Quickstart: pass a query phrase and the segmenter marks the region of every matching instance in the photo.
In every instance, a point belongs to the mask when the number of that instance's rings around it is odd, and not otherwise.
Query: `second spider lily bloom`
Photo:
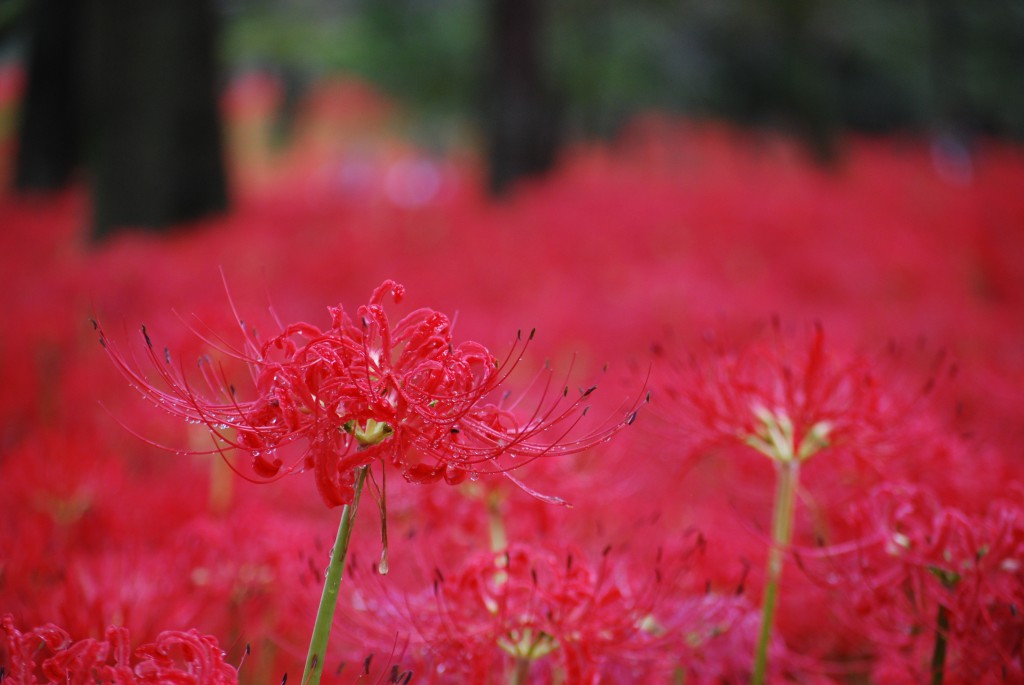
[[[508,471],[537,458],[579,452],[604,441],[635,418],[637,402],[595,431],[581,436],[575,428],[587,410],[586,401],[594,387],[572,392],[566,384],[555,385],[550,370],[545,370],[538,399],[527,412],[515,412],[498,395],[510,371],[516,366],[530,337],[518,336],[507,357],[500,361],[478,342],[453,342],[450,317],[433,309],[419,308],[392,324],[385,310],[385,299],[402,300],[404,287],[386,280],[351,318],[342,307],[330,307],[331,326],[322,329],[307,323],[290,324],[265,342],[243,324],[244,348],[221,350],[247,363],[255,386],[253,394],[237,388],[209,360],[201,360],[202,382],[189,381],[168,352],[158,353],[143,328],[148,353],[161,381],[153,382],[100,331],[102,343],[119,368],[142,393],[172,413],[209,428],[216,442],[215,451],[249,454],[253,471],[260,479],[272,479],[291,471],[312,470],[323,502],[332,507],[352,502],[356,470],[379,460],[392,465],[409,481],[458,483],[482,474],[498,472],[527,490]],[[300,457],[286,464],[288,446],[301,444]]]
[[[693,356],[665,375],[665,387],[657,389],[667,398],[665,416],[680,428],[687,443],[696,447],[740,442],[778,462],[804,461],[832,445],[865,443],[884,427],[890,400],[882,391],[870,362],[865,356],[837,354],[826,345],[823,328],[816,326],[805,344],[790,338],[775,326],[773,337],[757,340],[736,351],[717,349],[706,359]]]
[[[762,628],[758,641],[751,682],[758,685],[766,681],[768,654],[784,560],[792,540],[801,464],[839,441],[854,444],[869,442],[878,432],[885,416],[883,396],[866,360],[856,356],[845,357],[828,354],[821,326],[816,326],[807,345],[795,344],[784,337],[776,324],[776,339],[751,345],[738,353],[720,352],[707,363],[693,359],[665,389],[672,419],[683,429],[683,439],[696,449],[716,444],[747,446],[772,460],[775,472],[775,489],[762,609]]]

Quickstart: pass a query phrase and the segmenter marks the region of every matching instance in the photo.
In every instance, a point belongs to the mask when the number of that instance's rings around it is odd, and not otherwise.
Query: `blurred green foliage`
[[[396,2],[360,1],[344,3],[277,2],[243,3],[230,15],[225,36],[228,63],[237,66],[259,65],[281,68],[305,80],[340,71],[357,75],[381,87],[395,97],[418,108],[454,113],[471,106],[479,76],[479,55],[482,49],[481,4],[472,0],[446,0],[436,3],[404,1]]]
[[[838,130],[887,131],[928,129],[1024,138],[1024,2],[1020,0],[982,0],[966,3],[949,0],[675,0],[550,0],[544,38],[550,79],[561,96],[565,119],[574,134],[609,135],[633,112],[652,108],[787,127],[816,139]],[[237,0],[230,10],[226,34],[227,58],[232,65],[273,65],[310,78],[337,70],[359,74],[419,111],[463,117],[478,113],[484,65],[486,0]]]

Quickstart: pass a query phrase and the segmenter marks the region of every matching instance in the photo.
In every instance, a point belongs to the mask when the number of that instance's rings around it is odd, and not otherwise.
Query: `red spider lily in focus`
[[[200,359],[207,394],[200,393],[171,362],[168,350],[161,359],[143,327],[148,353],[166,389],[154,385],[100,332],[102,344],[128,380],[149,398],[172,413],[210,428],[220,453],[233,450],[251,454],[254,473],[264,480],[297,470],[313,470],[322,500],[330,507],[351,503],[356,469],[379,460],[392,463],[410,482],[429,483],[443,479],[452,485],[485,473],[501,473],[531,494],[550,501],[562,501],[538,495],[509,474],[510,470],[536,458],[580,452],[604,441],[635,419],[637,404],[596,432],[578,437],[575,428],[588,409],[583,403],[596,386],[582,390],[571,400],[567,384],[554,389],[550,371],[546,369],[540,398],[532,411],[523,419],[509,407],[489,401],[521,358],[527,342],[520,335],[505,361],[499,362],[483,345],[474,342],[452,343],[452,322],[445,314],[428,308],[417,309],[392,326],[383,308],[386,296],[400,302],[405,288],[391,280],[382,283],[352,321],[342,307],[329,307],[332,323],[326,331],[304,322],[283,326],[279,334],[263,342],[239,320],[245,340],[245,350],[220,349],[249,364],[257,394],[254,400],[240,400],[235,388],[209,360]],[[303,439],[307,445],[301,459],[286,467],[277,450]]]
[[[182,685],[236,685],[238,681],[237,669],[226,662],[215,638],[195,631],[164,631],[151,643],[131,649],[129,629],[110,626],[103,641],[90,638],[74,641],[65,630],[49,623],[24,633],[17,629],[12,616],[7,614],[0,619],[0,627],[7,653],[0,680],[9,679],[18,685],[158,685],[170,683]]]

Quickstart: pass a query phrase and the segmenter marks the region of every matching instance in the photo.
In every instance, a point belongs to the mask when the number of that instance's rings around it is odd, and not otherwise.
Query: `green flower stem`
[[[313,631],[301,684],[306,685],[318,685],[323,670],[328,640],[332,625],[354,520],[368,467],[364,466],[356,470],[353,500],[351,504],[344,506],[336,539],[331,553],[331,557]]]
[[[768,647],[770,640],[785,552],[791,542],[794,515],[795,495],[798,484],[800,461],[795,459],[775,461],[776,469],[776,490],[773,510],[772,533],[772,545],[769,551],[765,587],[762,608],[762,622],[756,649],[754,668],[751,681],[753,685],[763,685],[766,675]]]
[[[531,659],[524,657],[518,657],[515,661],[514,668],[510,680],[510,685],[524,685],[528,682]]]
[[[947,636],[949,631],[950,623],[949,611],[946,606],[940,604],[938,608],[936,639],[933,652],[931,666],[932,672],[931,685],[942,685],[944,678],[944,674],[947,646]]]

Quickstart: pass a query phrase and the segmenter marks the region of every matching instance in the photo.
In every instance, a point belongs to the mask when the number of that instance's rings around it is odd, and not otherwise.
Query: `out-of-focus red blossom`
[[[843,599],[832,605],[842,618],[864,638],[862,645],[874,645],[879,653],[876,666],[878,682],[924,682],[930,679],[936,641],[943,635],[946,643],[945,683],[1024,682],[1024,615],[1018,609],[1024,606],[1024,512],[1019,503],[1024,488],[1010,487],[1018,502],[996,501],[985,514],[969,515],[954,507],[942,506],[928,490],[910,485],[886,485],[875,489],[850,515],[853,528],[860,534],[851,542],[801,554],[802,564],[815,577],[840,591]]]
[[[668,662],[676,672],[685,674],[684,682],[702,685],[717,685],[721,683],[747,683],[750,679],[754,652],[761,621],[761,612],[743,595],[724,595],[716,593],[684,594],[669,598],[659,604],[658,612],[671,658]],[[771,657],[769,663],[770,682],[789,682],[788,672],[793,666],[793,660],[781,639],[776,635],[769,647]],[[794,682],[810,682],[810,674],[802,674]]]
[[[74,641],[65,630],[52,624],[43,625],[23,633],[16,627],[12,616],[6,614],[0,621],[5,641],[4,681],[9,680],[15,685],[235,685],[238,681],[237,669],[226,662],[216,638],[194,631],[163,631],[154,641],[132,649],[129,631],[125,628],[112,626],[107,629],[105,639],[88,638]]]
[[[715,455],[720,459],[759,453],[776,462],[807,462],[800,467],[800,496],[794,532],[797,540],[814,538],[823,543],[842,538],[843,515],[849,503],[878,484],[909,478],[933,484],[962,498],[986,491],[1008,471],[999,455],[990,455],[989,468],[965,479],[963,472],[975,452],[942,419],[933,388],[952,386],[945,375],[956,368],[941,356],[930,356],[929,369],[909,371],[899,366],[901,349],[891,345],[875,354],[854,351],[842,343],[827,343],[823,328],[816,324],[806,336],[792,334],[774,322],[769,330],[743,342],[721,343],[710,337],[707,351],[691,354],[685,361],[671,360],[654,374],[656,409],[665,428],[651,433],[667,442],[657,451],[671,468],[693,472],[698,458]],[[737,459],[721,477],[727,478],[731,495],[755,517],[767,512],[772,490],[763,485],[769,470],[754,460]]]
[[[643,568],[615,562],[607,548],[596,562],[575,548],[554,552],[551,548],[515,543],[506,550],[471,555],[454,573],[435,569],[428,589],[400,588],[361,567],[350,567],[352,581],[337,626],[355,656],[361,650],[386,652],[400,646],[404,663],[410,666],[417,682],[440,683],[486,682],[511,677],[518,667],[529,677],[515,682],[582,684],[610,682],[673,682],[678,678],[704,685],[748,682],[760,615],[742,596],[693,591],[683,579],[694,554],[703,549],[702,539],[691,536],[682,557],[671,562],[664,558]],[[771,650],[776,657],[772,672],[779,681],[789,682],[787,668],[792,665],[784,645],[776,639]]]
[[[0,606],[23,624],[37,625],[54,620],[75,636],[101,638],[110,623],[126,627],[139,641],[152,641],[162,628],[192,627],[219,636],[244,634],[254,644],[281,628],[279,606],[301,602],[307,590],[322,583],[322,570],[314,585],[293,582],[309,564],[299,557],[319,530],[292,510],[285,516],[263,507],[245,507],[238,496],[228,512],[210,514],[205,508],[208,495],[201,487],[180,494],[166,487],[168,467],[185,478],[195,465],[139,456],[133,468],[123,464],[86,433],[75,430],[62,438],[41,433],[0,460],[0,479],[10,491],[0,507],[0,549],[14,551],[0,556]],[[308,620],[297,630],[296,634],[308,629]]]
[[[417,659],[413,671],[426,682],[444,683],[485,682],[501,673],[512,674],[518,666],[530,672],[530,682],[596,683],[607,664],[643,664],[651,655],[644,651],[658,641],[645,627],[657,589],[653,576],[644,587],[633,587],[609,562],[606,553],[596,566],[577,550],[558,555],[542,548],[515,543],[506,550],[473,554],[454,574],[436,569],[430,589],[413,589],[399,596],[389,584],[362,577],[343,611],[346,620],[337,627],[362,645],[378,643],[384,648],[398,639],[407,639],[406,657]]]
[[[734,350],[717,344],[703,357],[693,354],[662,373],[654,392],[665,397],[659,413],[677,429],[678,436],[694,450],[725,444],[764,442],[766,420],[791,424],[793,458],[799,458],[802,446],[812,453],[832,445],[865,446],[885,427],[892,408],[881,390],[868,358],[854,354],[842,355],[827,347],[823,328],[816,324],[806,343],[785,332],[774,322],[771,333]]]
[[[426,483],[442,480],[454,484],[484,473],[500,473],[528,491],[508,471],[537,458],[579,452],[604,441],[635,418],[635,404],[622,418],[582,438],[573,431],[587,409],[583,402],[597,386],[582,390],[570,400],[568,386],[553,388],[550,371],[546,371],[541,398],[524,419],[490,399],[519,360],[526,342],[520,335],[505,361],[500,363],[484,346],[474,342],[452,343],[452,323],[445,314],[428,308],[417,309],[392,326],[384,310],[385,297],[401,300],[405,288],[389,279],[376,288],[367,305],[359,306],[355,323],[341,307],[330,307],[331,327],[325,331],[306,323],[293,323],[265,342],[240,322],[246,349],[225,351],[249,364],[258,397],[252,400],[240,400],[234,386],[207,360],[200,360],[208,395],[200,394],[171,362],[169,352],[159,357],[143,328],[148,353],[165,386],[154,385],[100,332],[102,344],[123,373],[142,393],[172,413],[209,427],[218,443],[217,451],[238,450],[252,455],[252,469],[264,480],[302,468],[314,471],[319,492],[328,507],[351,502],[356,469],[380,459],[397,467],[408,481]],[[300,462],[286,467],[277,450],[302,439],[307,446]]]

